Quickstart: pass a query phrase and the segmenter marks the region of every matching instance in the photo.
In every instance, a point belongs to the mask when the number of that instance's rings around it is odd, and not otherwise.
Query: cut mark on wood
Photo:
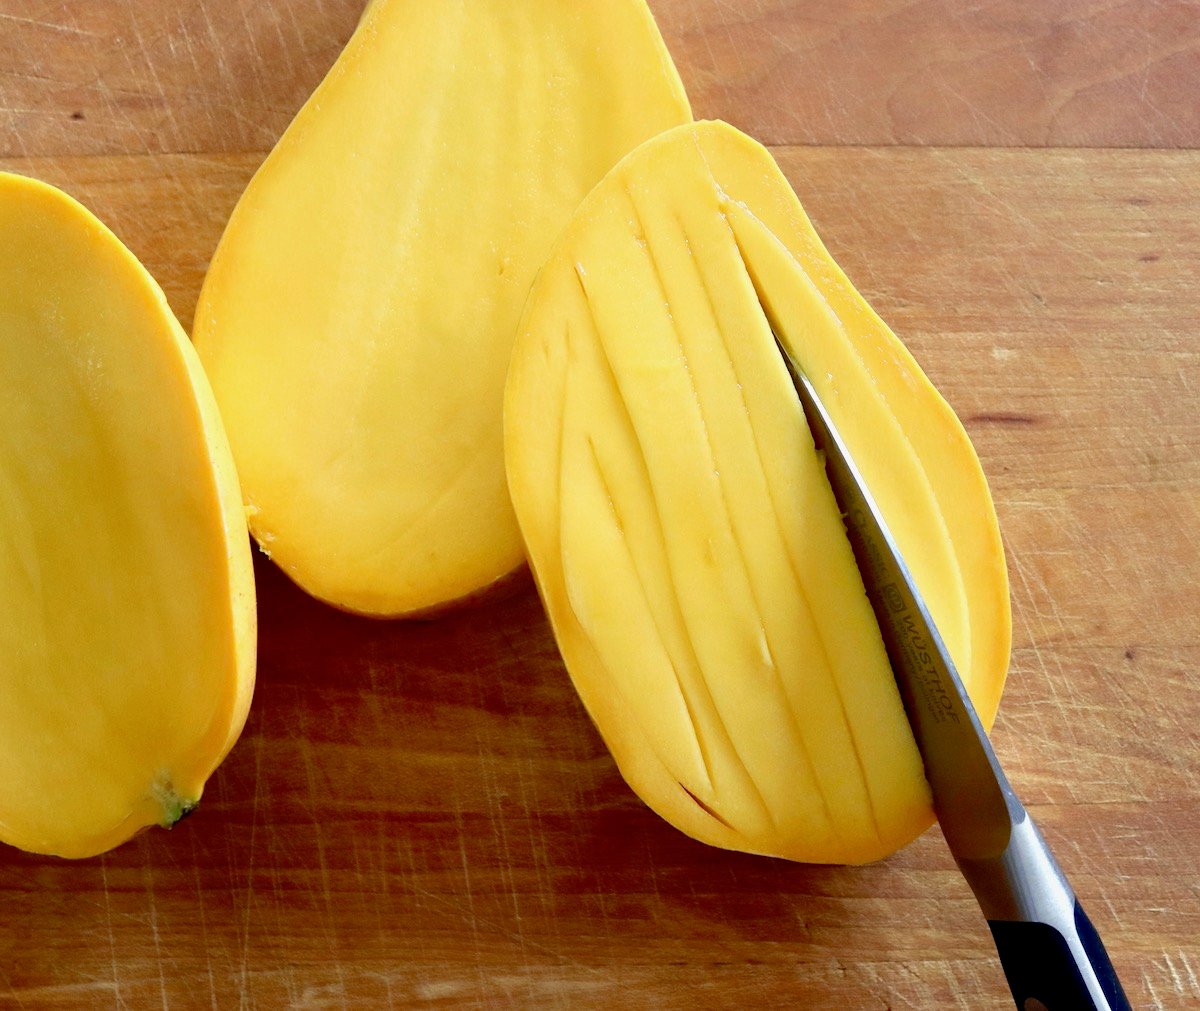
[[[1042,424],[1044,419],[1028,414],[1012,412],[986,412],[976,414],[967,418],[967,422],[985,424],[995,424],[1013,426],[1036,426]]]

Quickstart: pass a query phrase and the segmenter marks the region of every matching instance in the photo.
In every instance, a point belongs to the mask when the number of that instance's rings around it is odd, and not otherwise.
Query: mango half
[[[606,171],[642,140],[691,118],[681,83],[643,0],[374,0],[339,59],[254,177],[233,214],[213,260],[198,307],[193,338],[214,386],[238,464],[252,531],[265,551],[307,592],[345,609],[381,617],[429,611],[482,590],[521,565],[524,553],[505,487],[501,429],[502,395],[509,354],[531,281],[575,207]]]
[[[986,725],[994,719],[1007,666],[1011,623],[1004,556],[988,487],[964,429],[903,346],[858,294],[828,254],[768,151],[727,125],[708,122],[673,129],[629,154],[592,192],[576,213],[532,291],[514,351],[504,406],[509,487],[539,588],[573,682],[631,787],[658,813],[694,838],[719,846],[811,862],[866,862],[888,855],[923,831],[933,820],[928,784],[834,499],[764,311],[814,383],[882,507]]]
[[[26,850],[80,858],[109,850],[149,824],[171,824],[195,805],[209,776],[235,742],[247,717],[255,671],[255,603],[249,544],[232,459],[201,364],[153,279],[108,229],[65,193],[28,178],[0,173],[0,542],[0,840]]]

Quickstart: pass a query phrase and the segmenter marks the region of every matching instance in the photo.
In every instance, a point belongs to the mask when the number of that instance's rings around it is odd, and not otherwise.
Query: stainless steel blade
[[[825,454],[826,469],[834,495],[844,516],[847,531],[924,764],[938,818],[952,852],[959,860],[985,860],[999,856],[1008,844],[1013,826],[1024,819],[1024,811],[1001,769],[950,656],[881,513],[808,377],[776,338],[800,398],[817,450]]]
[[[924,766],[937,816],[950,849],[987,918],[1014,998],[1022,1011],[1129,1011],[1129,1004],[1103,944],[1032,819],[1018,800],[997,760],[955,666],[885,520],[815,389],[776,334],[775,339],[793,380],[817,450],[824,454],[826,473],[838,505]]]

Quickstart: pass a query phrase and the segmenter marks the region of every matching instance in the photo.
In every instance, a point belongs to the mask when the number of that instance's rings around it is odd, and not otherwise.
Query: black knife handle
[[[1018,1011],[1130,1011],[1130,1007],[1101,939],[1082,908],[1033,819],[1017,802],[1018,815],[1011,828],[1008,844],[999,856],[958,861],[986,917]]]
[[[1054,927],[1041,922],[989,920],[989,925],[1017,1008],[1021,1011],[1132,1011],[1102,941],[1077,900],[1073,908],[1076,938],[1107,999],[1107,1008],[1093,999],[1084,980],[1084,973],[1067,939]]]

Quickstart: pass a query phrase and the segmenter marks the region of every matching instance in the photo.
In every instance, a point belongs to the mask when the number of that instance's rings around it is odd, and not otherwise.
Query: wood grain
[[[727,119],[770,144],[887,144],[1194,147],[1200,144],[1200,11],[1195,0],[858,0],[833,3],[789,0],[650,0],[700,117]],[[0,0],[0,156],[256,151],[270,146],[323,75],[357,22],[364,0],[192,0]]]
[[[337,1007],[924,1008],[999,1009],[1011,1006],[983,924],[935,829],[893,859],[864,869],[810,867],[712,850],[686,839],[646,811],[623,784],[576,699],[530,592],[431,623],[375,623],[339,614],[304,597],[260,558],[261,654],[259,688],[247,733],[212,781],[200,811],[169,833],[154,830],[102,859],[71,864],[0,849],[0,1005],[18,1007]],[[992,481],[1008,546],[1016,620],[1012,674],[994,739],[1108,943],[1136,1007],[1169,1009],[1200,1004],[1200,633],[1200,425],[1196,410],[1200,365],[1200,152],[795,147],[777,153],[838,260],[915,352],[966,422]],[[261,155],[198,154],[10,159],[0,164],[62,184],[95,208],[157,275],[185,324],[225,217]]]
[[[1186,147],[1200,144],[1200,12],[1194,0],[852,0],[817,4],[807,0],[752,0],[745,2],[661,0],[653,5],[701,115],[727,119],[772,144],[861,144]]]
[[[1008,545],[1016,621],[1012,674],[994,740],[1107,940],[1137,1008],[1200,1005],[1200,632],[1200,421],[1200,152],[1151,150],[979,150],[946,145],[1195,147],[1200,141],[1200,16],[1188,0],[857,0],[825,6],[794,0],[650,0],[701,116],[721,116],[780,146],[779,157],[838,260],[914,351],[968,425],[991,479]],[[100,860],[70,864],[0,849],[0,1007],[608,1007],[1009,1008],[989,939],[935,829],[888,862],[860,869],[806,867],[707,849],[679,835],[643,808],[622,783],[573,693],[530,591],[431,623],[381,624],[340,615],[305,598],[260,558],[260,689],[246,734],[212,782],[199,813],[169,833],[153,831]],[[59,183],[93,207],[150,267],[186,326],[223,223],[252,171],[350,35],[363,0],[197,0],[0,0],[0,165]]]

